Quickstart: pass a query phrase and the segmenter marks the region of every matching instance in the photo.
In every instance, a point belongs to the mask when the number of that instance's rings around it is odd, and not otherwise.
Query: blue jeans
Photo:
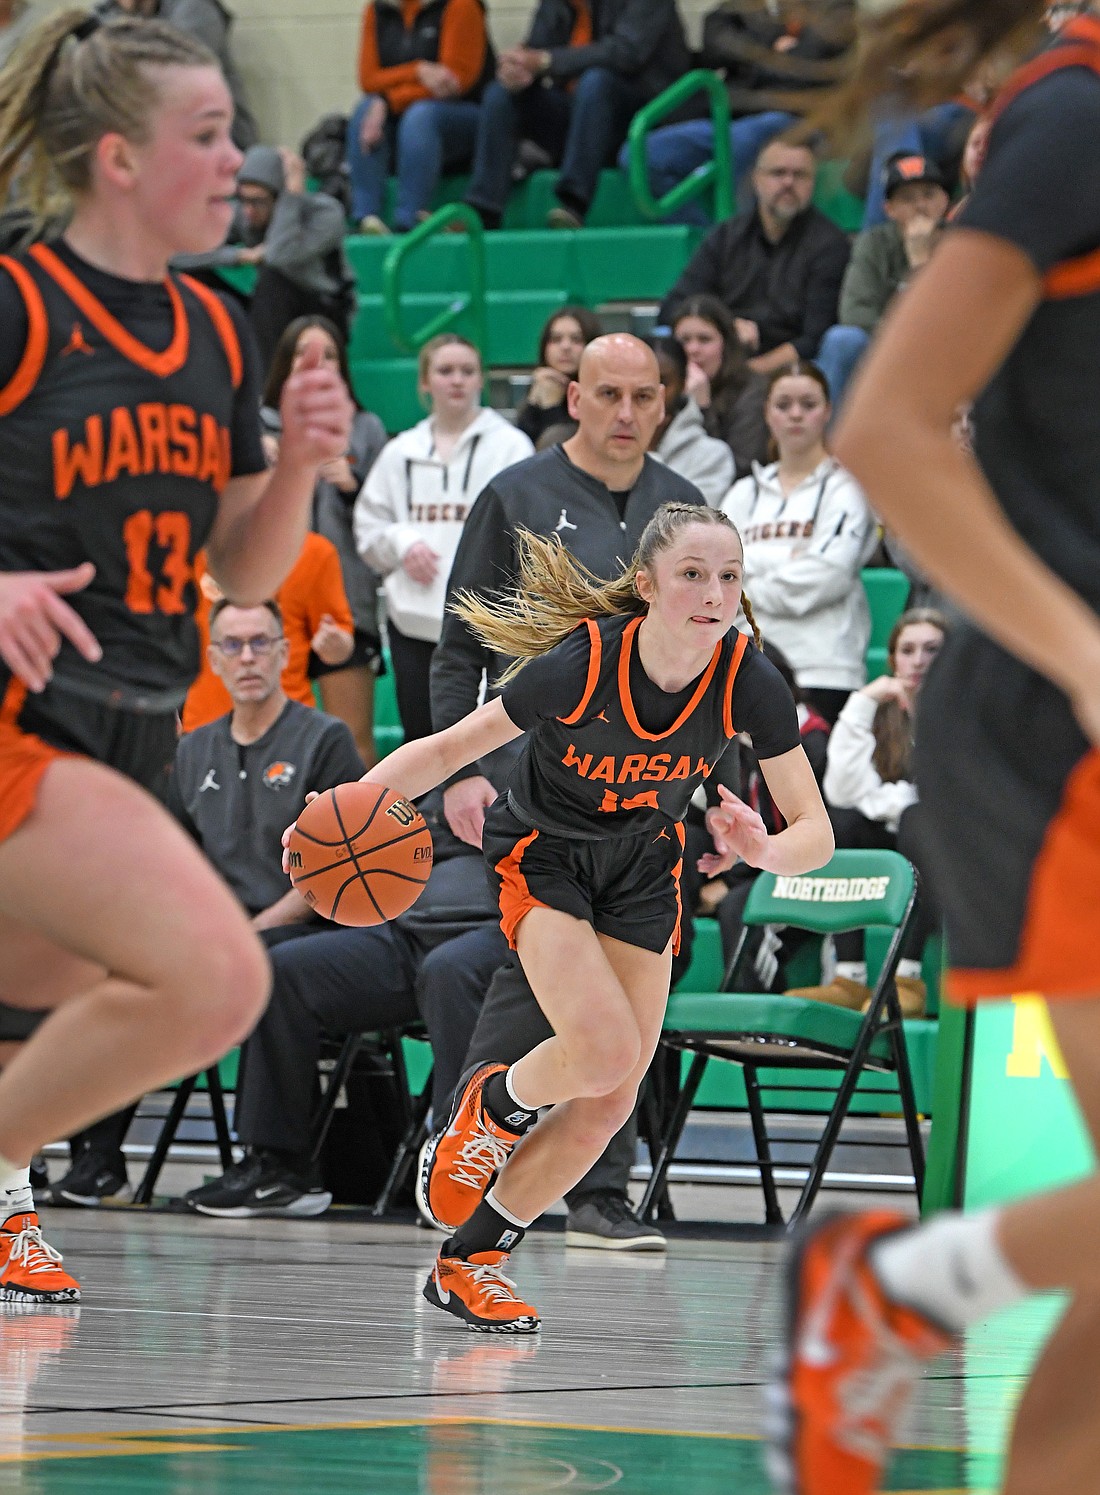
[[[828,380],[834,416],[840,407],[847,384],[870,341],[870,334],[858,327],[838,324],[833,326],[825,333],[817,352],[815,361]]]
[[[654,197],[660,198],[712,158],[714,139],[713,125],[709,119],[688,121],[657,129],[648,136],[646,156],[649,180]],[[736,191],[740,205],[743,194],[749,192],[748,178],[759,152],[773,138],[794,123],[796,116],[782,111],[767,111],[734,120],[730,126],[730,143]],[[670,215],[668,221],[705,226],[713,221],[705,206],[707,199],[705,195],[693,199]],[[623,147],[617,162],[624,171],[629,170],[628,147]]]
[[[974,112],[958,103],[945,103],[933,107],[916,117],[891,116],[883,119],[875,126],[873,152],[862,228],[866,229],[885,222],[884,193],[886,164],[890,157],[901,152],[923,155],[940,165],[953,153],[954,142]]]
[[[361,123],[375,96],[363,96],[350,119],[346,140],[346,155],[352,191],[352,216],[356,222],[369,215],[381,216],[385,183],[395,153],[398,184],[393,226],[402,232],[414,227],[419,213],[429,211],[442,172],[466,166],[474,149],[479,110],[475,102],[458,100],[423,100],[410,105],[396,120],[389,118],[382,138],[374,148],[365,152],[360,143]]]
[[[482,97],[472,175],[466,200],[494,220],[503,214],[512,184],[512,168],[520,138],[535,141],[560,162],[560,174],[555,190],[561,202],[583,214],[592,202],[601,169],[612,161],[633,115],[647,100],[639,85],[608,69],[595,66],[582,73],[572,94],[560,88],[535,85],[519,93],[511,93],[498,82],[491,83]]]

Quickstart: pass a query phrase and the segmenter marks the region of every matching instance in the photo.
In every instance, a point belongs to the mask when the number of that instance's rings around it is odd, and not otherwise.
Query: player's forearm
[[[453,726],[424,738],[405,743],[363,775],[363,781],[379,784],[402,793],[406,798],[416,799],[441,784],[462,769],[521,734],[507,716],[499,698],[487,703]]]
[[[864,405],[842,429],[837,444],[838,459],[855,474],[882,520],[901,540],[930,580],[962,603],[968,616],[999,642],[1072,695],[1082,682],[1100,676],[1100,623],[1087,603],[1043,562],[1011,526],[974,459],[959,448],[950,433],[905,404],[904,396],[883,402],[880,384],[874,419]]]
[[[208,545],[209,567],[225,593],[238,605],[258,605],[275,594],[299,557],[307,532],[317,471],[312,465],[294,466],[281,462],[271,471],[253,504],[232,518]]]
[[[781,875],[798,875],[815,870],[825,865],[832,855],[834,848],[833,831],[823,806],[821,813],[808,815],[797,819],[782,831],[768,837],[765,853],[759,864],[762,870]]]

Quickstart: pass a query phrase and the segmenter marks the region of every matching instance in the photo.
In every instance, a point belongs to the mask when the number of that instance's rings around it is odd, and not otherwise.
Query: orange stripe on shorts
[[[539,833],[536,828],[516,843],[508,854],[494,868],[501,880],[499,903],[501,913],[500,926],[506,937],[510,948],[516,949],[516,930],[523,917],[534,907],[547,907],[532,894],[521,869],[521,863],[524,852],[535,840]]]

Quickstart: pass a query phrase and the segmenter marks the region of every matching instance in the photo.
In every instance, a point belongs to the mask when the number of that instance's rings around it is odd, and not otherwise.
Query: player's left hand
[[[713,853],[705,853],[697,862],[698,869],[705,877],[714,877],[731,869],[739,859],[754,867],[762,867],[769,838],[768,832],[759,814],[735,796],[723,785],[718,785],[721,805],[711,807],[706,813],[706,825],[716,849]]]
[[[283,848],[282,857],[282,871],[288,876],[290,871],[289,860],[289,845],[291,836],[295,828],[297,820],[285,828],[281,838],[281,843]],[[319,796],[319,791],[309,791],[305,797],[305,804],[307,805]]]
[[[298,367],[286,381],[280,404],[282,429],[278,462],[317,468],[346,454],[349,445],[354,408],[350,395],[338,371],[322,363],[322,352],[318,340],[305,349]]]

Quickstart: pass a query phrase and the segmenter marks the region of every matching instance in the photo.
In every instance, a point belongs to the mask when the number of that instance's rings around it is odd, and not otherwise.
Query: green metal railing
[[[635,202],[641,214],[653,219],[664,218],[685,203],[709,190],[713,191],[715,220],[731,217],[734,210],[732,157],[729,138],[730,112],[725,86],[715,73],[701,68],[687,74],[642,108],[634,117],[628,133],[630,185]],[[712,157],[659,199],[654,198],[649,184],[646,147],[649,134],[688,99],[699,92],[709,95],[714,138]]]
[[[444,206],[406,235],[387,254],[382,267],[383,309],[387,328],[394,343],[407,353],[414,353],[434,336],[463,322],[463,331],[484,355],[486,346],[486,275],[483,225],[476,212],[467,205],[454,203]],[[453,223],[464,224],[467,253],[468,290],[458,295],[434,317],[415,330],[408,330],[404,322],[402,304],[402,277],[409,258],[425,244]]]

